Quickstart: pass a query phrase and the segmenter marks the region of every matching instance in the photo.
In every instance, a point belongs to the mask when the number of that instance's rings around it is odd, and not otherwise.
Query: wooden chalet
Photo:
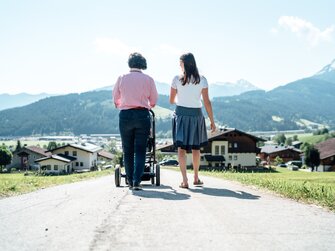
[[[332,138],[317,144],[316,143],[315,148],[319,150],[321,163],[320,162],[321,169],[319,166],[317,170],[328,171],[335,171],[335,138]]]
[[[235,167],[243,167],[247,168],[256,166],[256,156],[260,150],[257,146],[257,143],[265,140],[234,128],[224,128],[226,129],[221,129],[214,133],[208,135],[208,140],[209,144],[206,146],[201,148],[201,157],[200,166],[201,168],[212,167],[216,168]],[[177,153],[177,148],[172,144],[161,146],[156,149],[159,150],[163,153],[170,153],[172,152]],[[192,155],[190,151],[187,155],[187,167],[192,167]]]
[[[300,154],[302,153],[300,150],[291,146],[284,146],[270,145],[262,146],[259,156],[262,161],[266,161],[269,164],[273,163],[277,156],[278,157],[279,157],[285,162],[296,160],[301,160]]]

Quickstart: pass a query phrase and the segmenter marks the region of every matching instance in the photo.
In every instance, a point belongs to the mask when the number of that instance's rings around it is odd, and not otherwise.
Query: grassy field
[[[305,134],[303,135],[299,135],[298,137],[299,141],[303,142],[307,142],[307,143],[315,145],[316,144],[320,142],[325,141],[326,137],[326,135],[317,135],[309,134]]]
[[[245,184],[267,189],[273,191],[286,197],[305,202],[319,205],[327,208],[335,212],[335,172],[330,172],[324,173],[318,172],[290,171],[285,168],[277,168],[276,172],[260,173],[245,173],[223,172],[215,172],[202,171],[201,174],[206,175],[213,176],[225,179],[234,180]]]
[[[48,145],[50,141],[38,141],[26,140],[28,141],[23,140],[21,141],[20,139],[21,145],[22,146],[26,145],[29,146],[35,146],[39,145],[41,148],[44,145],[48,146]],[[16,145],[17,145],[17,141],[13,141],[9,140],[11,141],[0,141],[0,145],[4,144],[8,147],[12,147],[11,146],[15,149]],[[63,142],[66,143],[68,142]],[[58,141],[57,143],[59,143]],[[63,143],[62,141],[61,143]]]
[[[56,176],[35,176],[32,172],[29,176],[24,176],[24,173],[6,173],[0,174],[0,197],[6,197],[34,191],[40,189],[46,188],[52,186],[80,181],[112,174],[113,170],[109,169],[107,170],[91,172],[76,174]]]

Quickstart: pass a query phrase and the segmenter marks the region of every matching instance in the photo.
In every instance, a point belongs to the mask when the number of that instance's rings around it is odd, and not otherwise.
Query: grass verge
[[[112,174],[114,170],[108,169],[109,170],[97,171],[77,174],[54,176],[36,176],[31,172],[30,175],[24,176],[24,173],[6,173],[0,174],[0,197],[7,197],[20,194],[31,192],[40,189],[62,184],[71,183]]]
[[[276,172],[260,173],[242,173],[210,171],[201,171],[201,174],[232,180],[245,184],[268,189],[289,198],[322,206],[334,211],[335,211],[335,173],[329,173],[294,171],[290,171],[284,168],[277,168]]]

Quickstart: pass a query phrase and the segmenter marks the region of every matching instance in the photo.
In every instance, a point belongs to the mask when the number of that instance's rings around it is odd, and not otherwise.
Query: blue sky
[[[146,57],[148,64],[147,72],[157,81],[170,83],[174,75],[180,74],[179,57],[182,52],[192,52],[195,56],[201,73],[206,76],[209,82],[234,82],[240,79],[245,79],[262,89],[269,90],[279,86],[314,74],[335,58],[335,1],[265,0],[242,1],[208,0],[165,0],[120,1],[50,0],[0,0],[0,93],[59,93],[82,92],[114,84],[118,76],[128,71],[127,59],[130,52],[139,51]]]

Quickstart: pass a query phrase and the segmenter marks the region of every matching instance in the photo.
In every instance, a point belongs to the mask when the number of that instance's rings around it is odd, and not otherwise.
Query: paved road
[[[23,195],[0,200],[0,250],[146,250],[287,250],[335,250],[335,214],[315,206],[302,204],[232,182],[204,176],[205,188],[192,187],[188,190],[178,188],[180,177],[178,172],[162,170],[162,187],[145,186],[143,191],[129,191],[127,187],[115,188],[112,176],[54,187]]]

